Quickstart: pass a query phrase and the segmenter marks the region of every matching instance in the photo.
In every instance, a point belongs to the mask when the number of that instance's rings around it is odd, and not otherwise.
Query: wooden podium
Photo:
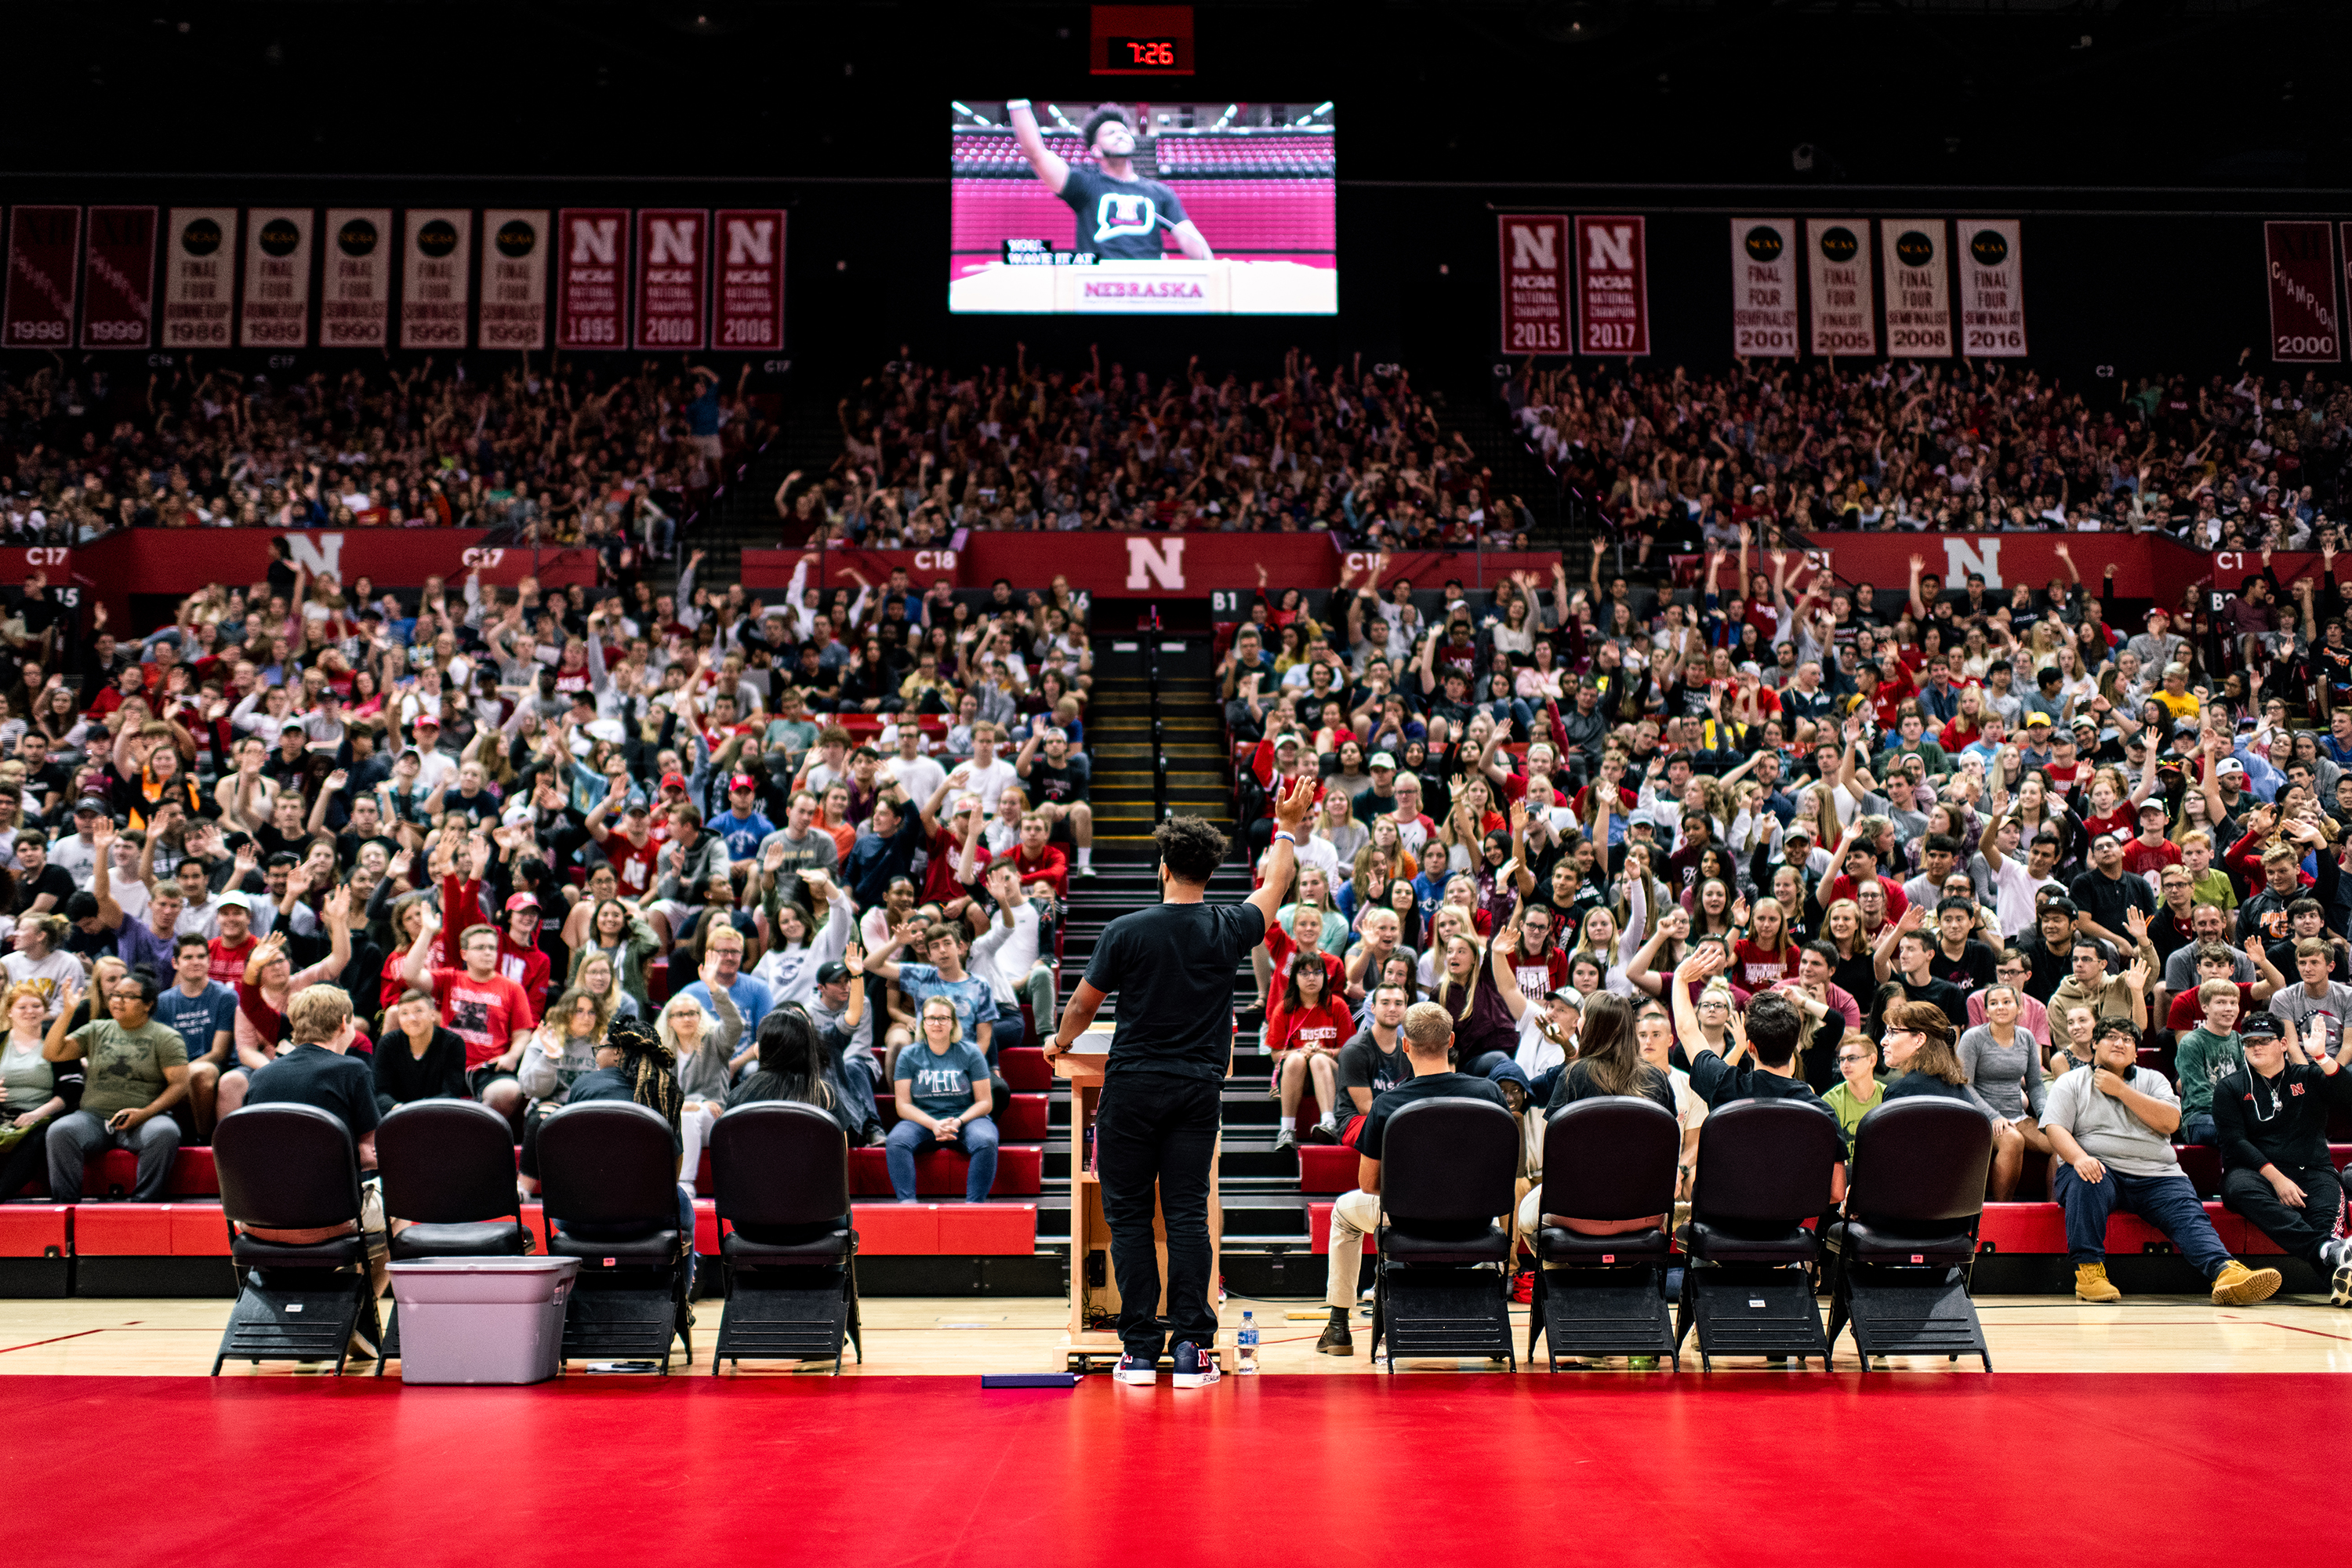
[[[1070,1311],[1066,1333],[1056,1350],[1059,1369],[1085,1373],[1097,1359],[1116,1359],[1124,1352],[1114,1324],[1122,1304],[1109,1258],[1109,1231],[1104,1215],[1098,1177],[1087,1167],[1087,1142],[1097,1114],[1112,1028],[1099,1023],[1082,1035],[1073,1048],[1052,1058],[1055,1073],[1069,1082],[1071,1096],[1069,1173],[1070,1192]],[[1216,1166],[1222,1141],[1212,1155],[1208,1199],[1211,1252],[1209,1289],[1213,1311],[1221,1276],[1222,1209]],[[1162,1287],[1159,1311],[1167,1312],[1168,1264],[1164,1216],[1155,1211],[1154,1225]],[[1235,1371],[1233,1332],[1220,1327],[1213,1348],[1223,1373]],[[1089,1285],[1089,1273],[1098,1257],[1102,1282]],[[1098,1326],[1088,1328],[1088,1318],[1097,1319]]]

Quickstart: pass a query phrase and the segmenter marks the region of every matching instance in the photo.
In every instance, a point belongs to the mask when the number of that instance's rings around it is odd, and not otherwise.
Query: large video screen
[[[1331,315],[1337,312],[1335,134],[1332,104],[1146,103],[1068,105],[1018,100],[952,104],[950,310],[956,313],[1188,315]]]

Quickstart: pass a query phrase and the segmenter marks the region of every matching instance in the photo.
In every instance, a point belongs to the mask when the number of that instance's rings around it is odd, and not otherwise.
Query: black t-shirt
[[[1223,1079],[1227,1074],[1233,1035],[1233,994],[1235,967],[1265,937],[1264,920],[1255,905],[1222,904],[1161,903],[1111,921],[1099,938],[1084,977],[1087,983],[1116,998],[1115,1029],[1106,1071],[1150,1071],[1188,1078]]]
[[[1969,938],[1965,943],[1962,954],[1957,959],[1947,956],[1939,942],[1933,946],[1929,970],[1934,978],[1969,990],[1981,988],[1993,983],[1996,975],[1996,958],[1990,948],[1983,942]],[[1964,1025],[1964,1016],[1953,1021]]]
[[[1087,801],[1090,783],[1090,765],[1084,756],[1075,752],[1067,752],[1063,765],[1056,767],[1039,758],[1032,761],[1029,782],[1034,801],[1067,804]]]
[[[2134,908],[2153,918],[2158,903],[2145,878],[2127,872],[2112,879],[2095,868],[2077,876],[2069,888],[2070,897],[2083,913],[2121,940],[2129,940],[2124,910]]]
[[[1955,1027],[1955,1032],[1967,1027],[1967,991],[1946,981],[1932,978],[1925,984],[1914,984],[1898,977],[1895,981],[1908,1001],[1932,1004],[1940,1009]],[[1874,1038],[1882,1036],[1885,1024],[1884,1016],[1873,1008],[1873,1015],[1866,1021]]]
[[[1408,1104],[1432,1098],[1453,1097],[1477,1099],[1508,1109],[1498,1088],[1486,1079],[1451,1071],[1416,1076],[1376,1097],[1357,1140],[1357,1152],[1364,1158],[1378,1160],[1382,1157],[1382,1142],[1389,1120]]]
[[[65,903],[76,890],[72,877],[61,868],[50,863],[35,878],[19,877],[16,886],[18,902],[16,913],[24,913],[42,893],[54,895],[52,910],[61,911]]]
[[[1375,1097],[1405,1082],[1411,1076],[1400,1030],[1396,1050],[1382,1053],[1369,1028],[1359,1032],[1341,1047],[1338,1062],[1339,1084],[1343,1094],[1349,1089],[1363,1088]],[[1352,1100],[1342,1103],[1351,1108]]]
[[[1700,1051],[1690,1057],[1689,1071],[1692,1088],[1712,1110],[1741,1099],[1770,1100],[1784,1099],[1811,1104],[1826,1115],[1833,1115],[1808,1083],[1800,1079],[1785,1078],[1750,1065],[1731,1066],[1714,1051]]]
[[[366,1062],[310,1044],[295,1047],[250,1075],[246,1104],[292,1103],[310,1105],[341,1117],[355,1142],[379,1124],[373,1071]]]
[[[415,1056],[406,1033],[395,1027],[388,1030],[378,1042],[373,1064],[376,1093],[402,1104],[435,1098],[470,1099],[465,1081],[466,1046],[462,1037],[437,1024],[424,1056]],[[376,983],[371,972],[370,984]]]
[[[1149,179],[1114,180],[1097,168],[1073,165],[1059,195],[1077,215],[1074,249],[1108,259],[1160,259],[1164,250],[1160,232],[1188,219],[1181,200],[1168,185]]]

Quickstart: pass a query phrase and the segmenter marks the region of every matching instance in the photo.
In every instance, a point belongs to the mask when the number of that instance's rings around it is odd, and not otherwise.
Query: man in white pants
[[[1419,1003],[1406,1010],[1402,1030],[1407,1064],[1412,1075],[1407,1081],[1375,1097],[1355,1143],[1360,1156],[1360,1188],[1341,1195],[1333,1205],[1329,1235],[1327,1298],[1331,1318],[1318,1344],[1318,1352],[1352,1355],[1349,1317],[1358,1298],[1364,1236],[1378,1227],[1381,1212],[1381,1158],[1386,1124],[1398,1110],[1419,1100],[1435,1097],[1471,1097],[1504,1106],[1502,1092],[1489,1079],[1452,1071],[1453,1016],[1436,1003]]]

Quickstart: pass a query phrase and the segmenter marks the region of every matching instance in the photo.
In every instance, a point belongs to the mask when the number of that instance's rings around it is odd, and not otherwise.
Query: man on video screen
[[[1171,235],[1184,256],[1198,260],[1214,259],[1211,247],[1187,216],[1178,195],[1166,184],[1137,175],[1132,162],[1138,140],[1127,110],[1117,104],[1104,104],[1087,119],[1081,132],[1086,145],[1100,160],[1100,168],[1075,167],[1047,148],[1028,100],[1012,100],[1005,107],[1019,146],[1039,179],[1076,213],[1075,250],[1108,260],[1156,260],[1164,255],[1160,229]]]

